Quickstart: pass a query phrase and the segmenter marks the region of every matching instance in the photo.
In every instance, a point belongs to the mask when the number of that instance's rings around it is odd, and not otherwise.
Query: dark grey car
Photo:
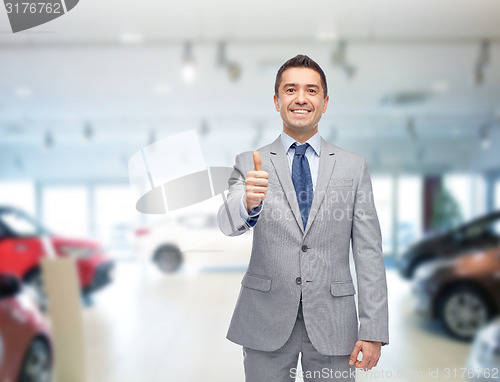
[[[463,253],[467,253],[473,250],[481,250],[496,246],[500,244],[500,211],[496,211],[458,227],[446,233],[430,237],[412,245],[398,257],[397,263],[400,274],[407,279],[411,279],[414,275],[417,268],[421,265],[431,260],[439,258],[450,258]]]

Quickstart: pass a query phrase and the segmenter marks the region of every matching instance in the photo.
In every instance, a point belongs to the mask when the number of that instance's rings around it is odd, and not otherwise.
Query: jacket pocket
[[[259,276],[254,275],[249,273],[246,273],[241,282],[241,285],[248,288],[260,291],[266,292],[270,291],[272,281],[269,279]]]
[[[353,295],[356,293],[355,290],[354,285],[352,281],[349,281],[345,282],[335,282],[331,283],[331,292],[332,296],[338,297],[343,296]]]
[[[353,185],[353,179],[351,178],[332,178],[330,182],[330,186],[335,188],[336,187],[352,187]]]

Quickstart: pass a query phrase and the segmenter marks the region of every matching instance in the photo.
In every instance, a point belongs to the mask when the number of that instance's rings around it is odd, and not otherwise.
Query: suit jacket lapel
[[[334,167],[336,161],[335,157],[334,146],[330,144],[323,139],[321,139],[321,149],[319,171],[313,199],[306,227],[303,234],[306,235],[315,218],[325,196],[326,192]]]
[[[279,136],[271,145],[270,155],[271,161],[276,171],[279,180],[294,216],[302,232],[304,232],[304,228],[294,186],[291,179],[289,163],[280,138]]]

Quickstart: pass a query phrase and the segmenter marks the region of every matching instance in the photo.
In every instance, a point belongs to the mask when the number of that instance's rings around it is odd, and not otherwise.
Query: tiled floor
[[[135,262],[122,262],[117,265],[115,283],[95,296],[94,305],[83,312],[86,333],[88,382],[165,382],[223,381],[244,382],[241,347],[226,340],[225,335],[238,292],[243,271],[211,271],[198,274],[187,272],[166,276],[155,269],[152,265]],[[462,368],[471,346],[449,339],[438,326],[413,314],[409,283],[402,281],[394,271],[388,270],[388,280],[390,307],[390,345],[383,348],[382,357],[377,368],[370,373],[358,373],[358,381],[378,380],[415,381],[441,381],[445,368]],[[437,369],[440,374],[439,379],[428,373]]]

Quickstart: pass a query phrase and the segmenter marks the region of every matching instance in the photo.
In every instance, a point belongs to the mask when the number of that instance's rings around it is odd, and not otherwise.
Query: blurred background
[[[500,5],[496,0],[346,1],[201,2],[82,0],[70,13],[35,28],[12,34],[6,12],[0,11],[0,273],[17,275],[43,311],[46,307],[39,261],[44,253],[39,238],[48,234],[59,255],[76,258],[81,285],[88,377],[89,381],[122,382],[178,380],[244,381],[241,348],[224,339],[250,253],[251,237],[225,238],[216,228],[215,213],[222,200],[219,196],[168,215],[148,215],[136,211],[137,196],[129,183],[129,159],[144,147],[178,133],[195,129],[206,166],[232,167],[236,154],[263,146],[278,137],[283,126],[272,102],[275,74],[283,62],[299,53],[309,55],[323,67],[328,79],[330,103],[318,130],[329,142],[367,157],[382,234],[389,289],[391,345],[384,349],[377,369],[392,373],[392,379],[406,381],[436,380],[431,371],[459,380],[472,377],[470,370],[487,379],[484,370],[493,370],[490,377],[500,378],[500,328],[495,318],[500,312]],[[22,347],[9,350],[5,322],[0,318],[0,372],[13,378],[23,372],[24,362],[9,371],[5,364],[8,352],[26,360],[33,352],[50,360],[50,329],[32,328]],[[15,289],[7,278],[1,308],[8,313]],[[38,362],[37,375],[49,375],[50,361]],[[358,372],[359,380],[375,380],[381,376]],[[179,236],[198,244],[181,249]],[[154,164],[167,169],[181,164],[165,161]]]

